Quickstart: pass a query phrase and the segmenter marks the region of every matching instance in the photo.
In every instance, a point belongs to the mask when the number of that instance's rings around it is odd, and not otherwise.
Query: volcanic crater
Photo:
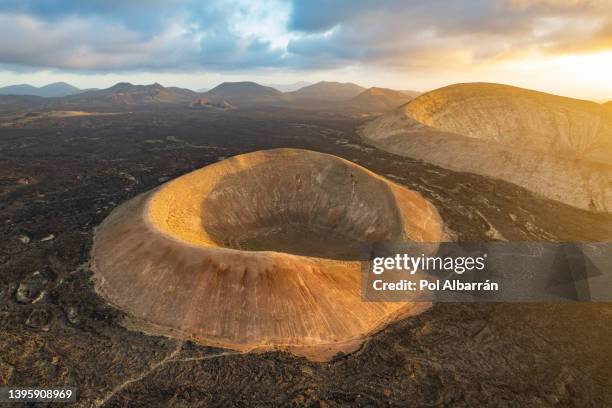
[[[407,241],[439,242],[443,234],[442,222],[435,207],[417,193],[395,184],[353,163],[335,156],[301,149],[275,149],[236,156],[189,173],[130,200],[119,207],[97,228],[92,251],[92,263],[99,293],[112,304],[126,312],[133,327],[146,332],[193,340],[198,343],[245,351],[285,350],[322,362],[338,353],[355,351],[368,336],[394,320],[421,312],[429,308],[429,303],[365,302],[360,298],[361,251],[370,244]]]

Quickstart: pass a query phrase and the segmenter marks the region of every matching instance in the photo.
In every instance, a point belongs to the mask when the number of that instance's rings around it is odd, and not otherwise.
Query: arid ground
[[[465,173],[458,173],[377,150],[361,142],[355,130],[364,120],[345,114],[277,108],[226,111],[152,108],[112,115],[42,115],[24,121],[6,111],[0,132],[0,384],[20,386],[77,386],[80,406],[130,407],[173,406],[179,407],[302,406],[568,406],[595,407],[612,406],[612,304],[438,304],[420,316],[399,322],[372,337],[356,354],[339,355],[328,363],[314,363],[287,353],[241,354],[128,330],[123,324],[123,313],[106,304],[93,290],[89,260],[93,230],[117,205],[172,178],[235,154],[276,147],[304,148],[338,155],[423,194],[436,205],[451,234],[460,241],[496,240],[581,242],[610,240],[612,228],[612,216],[591,213],[546,200],[511,184]]]

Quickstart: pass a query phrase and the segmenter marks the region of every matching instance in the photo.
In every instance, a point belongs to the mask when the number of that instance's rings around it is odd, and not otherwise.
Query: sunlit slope
[[[567,98],[499,84],[472,83],[452,85],[424,94],[393,112],[364,125],[361,133],[367,141],[383,149],[399,154],[422,159],[452,169],[472,172],[513,182],[549,198],[581,208],[598,211],[612,211],[612,113],[608,107],[592,102]]]

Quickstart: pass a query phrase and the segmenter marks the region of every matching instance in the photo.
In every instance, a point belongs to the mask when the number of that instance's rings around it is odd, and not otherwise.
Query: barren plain
[[[318,363],[284,352],[242,353],[129,330],[124,313],[108,304],[95,292],[89,262],[94,230],[118,205],[173,178],[234,155],[278,147],[302,148],[337,155],[422,194],[436,206],[450,235],[460,241],[498,240],[574,242],[605,241],[611,238],[612,216],[573,208],[541,197],[509,183],[467,173],[456,172],[375,149],[363,143],[355,131],[364,121],[349,115],[277,108],[214,110],[154,107],[105,116],[44,116],[0,128],[0,355],[0,384],[78,387],[79,406],[132,407],[173,406],[177,407],[302,406],[346,407],[351,406],[612,406],[611,304],[436,304],[423,314],[394,323],[368,339],[356,353],[336,355],[331,361]]]

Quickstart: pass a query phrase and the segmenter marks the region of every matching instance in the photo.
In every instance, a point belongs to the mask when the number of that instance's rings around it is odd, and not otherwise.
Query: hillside
[[[373,87],[364,91],[355,97],[351,99],[351,103],[355,108],[371,111],[385,112],[394,109],[414,98],[409,96],[406,93],[386,88],[381,88]]]
[[[0,95],[26,95],[44,97],[60,97],[77,94],[83,91],[80,89],[64,82],[58,82],[39,87],[32,86],[27,84],[13,85],[0,88]]]
[[[0,112],[14,112],[15,110],[30,109],[37,109],[43,105],[45,101],[45,99],[41,97],[28,95],[0,95]]]
[[[203,94],[206,97],[215,100],[225,100],[234,105],[238,105],[246,103],[258,103],[276,101],[281,100],[283,93],[273,88],[261,85],[254,82],[244,82],[225,82]]]
[[[153,104],[189,103],[198,98],[199,94],[187,89],[172,87],[167,88],[157,83],[149,85],[135,85],[128,83],[119,83],[109,88],[100,90],[94,90],[81,93],[67,98],[63,98],[62,103],[75,103],[89,105],[130,105]]]
[[[601,105],[592,102],[562,97],[500,84],[473,83],[453,85],[424,94],[402,107],[367,124],[361,129],[362,135],[368,142],[391,152],[421,159],[455,170],[472,172],[509,181],[552,199],[581,208],[599,211],[612,211],[612,189],[609,184],[612,179],[612,114]]]
[[[291,100],[311,100],[334,101],[347,101],[355,97],[366,89],[353,83],[345,83],[321,81],[315,84],[304,87],[296,91],[285,93]]]

